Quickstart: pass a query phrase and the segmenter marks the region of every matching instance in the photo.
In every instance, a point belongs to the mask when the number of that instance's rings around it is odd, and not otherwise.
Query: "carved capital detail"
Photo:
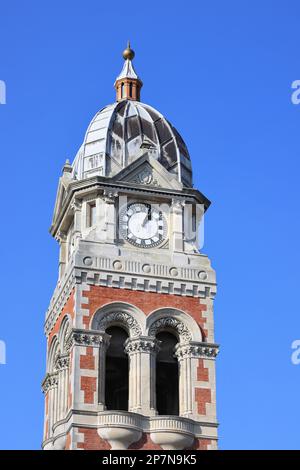
[[[175,347],[175,351],[174,355],[180,360],[190,357],[199,358],[214,359],[217,355],[219,351],[219,347],[217,344],[205,343],[192,343],[188,344],[179,344]]]
[[[87,347],[85,346],[99,347],[103,346],[106,348],[109,344],[109,336],[102,331],[86,330],[76,329],[72,329],[69,334],[66,340],[66,350],[69,351],[71,350],[73,346],[82,346]]]
[[[128,339],[126,340],[124,349],[127,354],[144,353],[152,353],[156,354],[159,350],[159,346],[160,342],[153,338],[147,337],[140,337],[142,338],[132,339]]]
[[[176,213],[181,213],[184,206],[185,206],[185,202],[184,199],[175,197],[177,198],[172,198],[171,210]]]
[[[56,370],[60,370],[67,369],[69,366],[70,359],[68,354],[58,354],[55,361],[55,368]]]
[[[44,394],[48,393],[49,390],[56,387],[58,384],[58,373],[56,372],[52,372],[54,373],[47,373],[42,383],[42,389]]]
[[[106,189],[103,192],[103,197],[102,197],[104,201],[108,204],[114,204],[116,199],[118,196],[118,192],[114,190],[110,190]]]

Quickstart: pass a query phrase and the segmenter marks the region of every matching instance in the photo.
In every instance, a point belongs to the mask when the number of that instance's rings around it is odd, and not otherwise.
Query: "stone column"
[[[63,354],[59,355],[56,361],[56,368],[58,372],[58,396],[57,419],[58,421],[64,419],[66,415],[68,406],[68,389],[69,367],[69,354]]]
[[[158,341],[152,337],[141,337],[137,338],[129,338],[125,344],[125,351],[129,356],[129,411],[132,412],[141,413],[145,415],[152,416],[156,414],[156,397],[155,374],[155,367],[156,355],[158,351]]]
[[[98,336],[98,341],[97,341],[99,349],[98,358],[98,404],[100,410],[106,410],[105,397],[105,387],[106,365],[106,352],[108,348],[109,344],[110,336],[103,332]]]
[[[193,401],[192,370],[192,366],[191,361],[192,357],[191,353],[191,349],[189,345],[178,343],[175,348],[175,354],[174,354],[178,361],[179,369],[179,412],[180,416],[185,416],[187,417],[192,414],[193,410]]]
[[[57,402],[58,377],[57,372],[53,372],[46,375],[45,379],[42,385],[42,388],[45,395],[49,394],[48,395],[48,439],[53,435],[53,426],[56,422]]]

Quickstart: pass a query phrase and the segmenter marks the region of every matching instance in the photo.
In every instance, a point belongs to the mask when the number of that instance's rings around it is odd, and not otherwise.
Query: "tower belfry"
[[[216,449],[217,433],[215,379],[215,360],[218,350],[214,340],[213,302],[216,291],[215,273],[207,256],[199,250],[198,227],[211,202],[192,185],[192,168],[188,149],[179,133],[160,112],[140,101],[141,80],[136,73],[132,63],[134,53],[129,44],[123,53],[125,63],[115,83],[117,95],[116,102],[101,109],[90,122],[83,141],[72,164],[66,161],[59,181],[55,206],[50,232],[60,245],[59,278],[46,315],[45,332],[47,339],[47,371],[43,384],[45,398],[44,449]]]

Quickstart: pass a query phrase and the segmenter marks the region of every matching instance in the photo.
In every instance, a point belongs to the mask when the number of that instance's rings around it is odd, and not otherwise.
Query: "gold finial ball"
[[[135,55],[134,51],[132,50],[130,46],[130,42],[128,40],[128,44],[127,47],[123,52],[123,56],[124,60],[130,59],[128,60],[133,60],[133,59]]]

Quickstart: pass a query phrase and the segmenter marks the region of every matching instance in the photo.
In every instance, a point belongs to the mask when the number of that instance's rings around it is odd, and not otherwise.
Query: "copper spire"
[[[123,52],[123,57],[125,61],[121,72],[117,78],[115,82],[115,86],[117,94],[117,101],[125,100],[129,100],[140,101],[140,90],[142,86],[142,82],[136,73],[132,63],[132,61],[135,55],[134,51],[131,48],[130,43],[128,40],[127,47]]]

